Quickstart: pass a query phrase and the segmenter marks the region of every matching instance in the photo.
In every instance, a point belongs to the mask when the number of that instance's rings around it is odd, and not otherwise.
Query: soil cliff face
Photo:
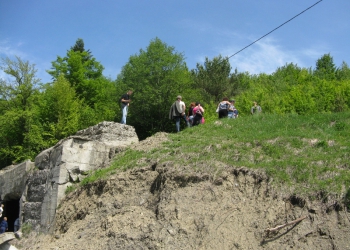
[[[155,162],[146,167],[118,173],[106,180],[102,180],[75,191],[64,198],[57,211],[55,227],[52,234],[30,237],[14,243],[23,249],[189,249],[350,249],[349,235],[350,231],[349,215],[338,206],[303,200],[296,197],[286,197],[270,188],[269,179],[262,173],[246,169],[227,166],[215,179],[203,169],[200,173],[189,166],[180,166],[172,162],[159,164]],[[268,233],[265,229],[271,229],[300,218],[301,221]]]

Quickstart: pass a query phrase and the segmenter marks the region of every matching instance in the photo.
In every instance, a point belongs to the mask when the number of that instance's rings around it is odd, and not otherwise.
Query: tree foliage
[[[231,68],[230,64],[227,58],[223,58],[221,55],[210,60],[206,57],[203,65],[197,63],[196,69],[192,70],[191,72],[194,78],[194,87],[199,89],[203,91],[203,96],[207,99],[212,99],[216,102],[220,101],[229,89],[230,88],[229,79]]]
[[[86,51],[84,48],[84,44],[82,39],[78,39],[75,45],[68,50],[66,56],[62,57],[58,56],[56,60],[52,62],[52,66],[51,70],[46,71],[53,77],[53,80],[57,80],[62,73],[64,76],[75,90],[80,99],[84,99],[87,104],[93,107],[97,94],[98,96],[97,89],[99,88],[98,83],[99,83],[98,79],[102,77],[104,67],[92,56],[90,50]]]
[[[335,79],[336,67],[333,61],[333,57],[329,54],[326,54],[316,61],[316,68],[314,72],[315,75],[319,78],[324,79],[331,80]]]
[[[144,138],[160,131],[170,132],[175,130],[174,122],[168,119],[168,112],[177,95],[181,95],[188,107],[191,102],[199,101],[205,109],[205,118],[207,122],[217,119],[216,105],[225,96],[236,99],[236,107],[239,111],[239,116],[249,115],[253,101],[257,101],[265,113],[283,114],[287,113],[302,114],[340,112],[350,110],[350,69],[345,62],[337,69],[330,54],[324,55],[316,61],[316,69],[302,68],[295,64],[290,63],[278,68],[271,74],[262,73],[257,75],[246,72],[231,71],[229,60],[219,55],[211,60],[207,58],[203,64],[197,64],[195,69],[189,71],[185,62],[184,54],[176,51],[158,38],[154,38],[146,48],[131,56],[115,80],[102,76],[103,67],[92,55],[90,51],[85,49],[83,39],[78,39],[64,57],[57,57],[49,71],[54,81],[41,86],[34,65],[17,57],[13,60],[6,58],[1,59],[0,68],[8,78],[0,80],[0,169],[8,165],[28,159],[32,160],[42,150],[52,146],[60,140],[80,130],[105,120],[120,120],[119,98],[129,89],[133,89],[127,123],[134,126],[140,139]]]
[[[45,127],[49,138],[45,138],[48,140],[52,140],[56,142],[61,139],[66,137],[74,133],[79,129],[80,113],[83,106],[82,101],[76,98],[76,94],[74,88],[72,88],[67,80],[66,80],[62,74],[58,79],[51,84],[45,85],[45,90],[42,95],[40,104],[41,118],[42,123]]]
[[[175,51],[174,47],[169,46],[158,38],[150,42],[149,46],[145,50],[141,49],[138,54],[131,56],[127,64],[123,67],[122,71],[117,80],[117,85],[121,92],[119,92],[120,95],[124,93],[129,89],[135,90],[132,96],[132,101],[129,108],[128,123],[134,126],[138,132],[139,136],[143,138],[152,134],[158,131],[170,131],[170,123],[168,119],[168,114],[170,106],[175,100],[176,96],[180,94],[184,96],[190,87],[190,75],[182,54]]]
[[[38,119],[38,110],[36,105],[38,93],[38,84],[40,80],[35,76],[36,70],[34,66],[27,61],[23,61],[18,56],[14,61],[9,58],[2,58],[0,69],[8,75],[8,80],[1,79],[0,84],[0,109],[1,113],[0,126],[0,168],[8,165],[14,162],[22,161],[33,157],[41,147],[40,126]]]

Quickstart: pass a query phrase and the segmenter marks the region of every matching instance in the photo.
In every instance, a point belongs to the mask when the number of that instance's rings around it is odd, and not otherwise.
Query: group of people
[[[205,122],[204,115],[205,110],[204,109],[199,102],[194,103],[194,102],[191,103],[188,112],[186,116],[186,106],[184,102],[182,101],[182,97],[179,95],[176,100],[172,105],[170,108],[169,113],[169,119],[174,119],[175,121],[176,131],[179,132],[180,130],[180,123],[182,118],[188,126],[186,127],[190,127],[195,126],[201,124]]]
[[[7,232],[8,228],[7,217],[4,217],[2,221],[0,223],[0,234],[5,233],[6,230]],[[4,210],[4,206],[2,203],[0,206],[0,219],[2,216],[2,214]]]
[[[5,233],[7,230],[8,232],[8,226],[7,217],[3,217],[2,221],[0,223],[0,234]],[[14,223],[14,232],[16,232],[18,231],[20,227],[20,223],[19,218],[17,218]],[[0,206],[0,219],[2,216],[2,214],[4,210],[4,206],[2,203]]]
[[[219,117],[219,119],[224,118],[237,118],[239,113],[235,106],[235,100],[228,100],[227,96],[226,98],[225,96],[220,103],[218,105],[216,112],[218,113]],[[255,100],[253,103],[253,105],[251,108],[251,114],[254,115],[260,114],[262,111],[262,109]]]
[[[192,102],[186,115],[186,104],[182,101],[182,97],[179,95],[176,100],[172,105],[169,112],[169,119],[174,119],[175,123],[176,131],[179,132],[181,120],[184,120],[188,128],[189,127],[194,126],[205,123],[204,114],[204,109],[199,102]],[[226,97],[224,97],[217,107],[217,111],[219,119],[224,118],[238,118],[238,111],[235,106],[235,100],[230,100]],[[131,101],[130,97],[134,91],[128,89],[127,93],[122,95],[120,99],[121,104],[122,114],[121,124],[126,124],[126,119],[128,111],[129,106]],[[262,112],[261,107],[254,100],[251,110],[251,114],[257,114]]]
[[[220,103],[218,105],[216,112],[218,113],[219,119],[224,118],[237,118],[238,116],[238,111],[235,107],[235,100],[230,100],[226,97],[224,97]]]

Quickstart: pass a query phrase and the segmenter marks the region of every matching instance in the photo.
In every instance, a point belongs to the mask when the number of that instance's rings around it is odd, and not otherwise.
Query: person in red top
[[[203,118],[204,113],[204,109],[199,102],[196,102],[196,106],[193,110],[193,116],[194,114],[193,120],[193,124],[191,125],[195,126],[204,122],[204,116]]]

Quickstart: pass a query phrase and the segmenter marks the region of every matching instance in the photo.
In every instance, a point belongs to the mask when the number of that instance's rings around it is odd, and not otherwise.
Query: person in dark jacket
[[[17,232],[20,228],[20,222],[19,218],[17,218],[14,223],[14,232]]]
[[[4,217],[2,222],[0,224],[0,234],[5,233],[6,230],[7,232],[8,228],[7,217]]]

